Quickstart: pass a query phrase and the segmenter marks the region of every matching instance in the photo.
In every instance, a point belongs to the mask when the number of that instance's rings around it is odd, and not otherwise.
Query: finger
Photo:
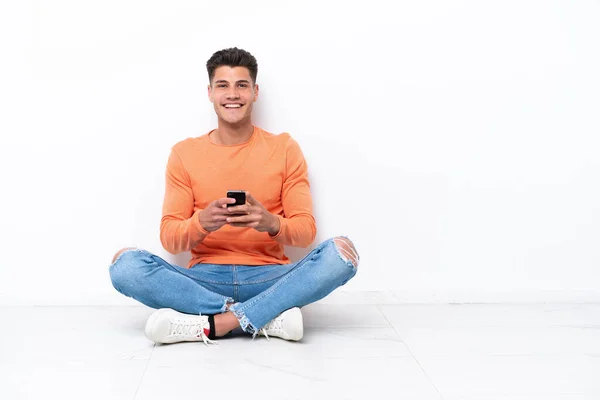
[[[258,220],[254,222],[242,223],[235,223],[229,224],[230,226],[237,227],[245,227],[256,228],[259,224]]]
[[[245,216],[231,216],[226,218],[226,222],[230,224],[244,223],[251,222],[246,218],[250,217],[247,215],[243,215]]]
[[[237,201],[236,200],[232,198],[225,197],[217,200],[216,201],[218,207],[224,208],[228,205],[226,204],[233,204]]]
[[[234,216],[226,218],[227,223],[245,223],[257,221],[260,217],[255,216],[251,215],[242,215],[244,216],[232,217]]]
[[[233,227],[249,227],[249,224],[247,223],[230,223],[229,225]]]
[[[251,204],[252,205],[260,205],[261,203],[256,200],[251,194],[250,192],[246,192],[246,199],[247,203]]]
[[[227,207],[219,208],[220,207],[215,207],[211,210],[210,214],[213,216],[228,216],[229,214]]]
[[[229,207],[228,206],[227,211],[232,214],[249,214],[250,212],[248,205],[238,205],[240,206],[235,206]]]

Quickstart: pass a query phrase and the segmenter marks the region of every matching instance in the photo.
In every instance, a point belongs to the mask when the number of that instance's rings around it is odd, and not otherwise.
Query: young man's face
[[[254,85],[250,76],[249,70],[245,67],[237,67],[221,66],[216,69],[211,84],[208,88],[209,99],[213,104],[219,120],[233,125],[237,125],[247,120],[250,120],[253,104],[258,99],[258,85]]]

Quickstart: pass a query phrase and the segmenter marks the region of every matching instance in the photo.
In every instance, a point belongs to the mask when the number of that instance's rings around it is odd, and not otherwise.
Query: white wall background
[[[298,1],[43,1],[0,2],[0,211],[0,304],[130,304],[110,284],[107,268],[114,253],[123,246],[138,245],[183,265],[188,255],[170,256],[161,247],[158,236],[166,161],[171,145],[189,136],[200,136],[215,126],[216,118],[206,95],[206,60],[218,49],[237,45],[258,57],[261,94],[254,123],[276,134],[287,130],[300,142],[309,164],[320,241],[340,233],[352,237],[363,259],[358,276],[329,301],[451,302],[526,301],[600,301],[600,117],[600,4],[596,1]]]

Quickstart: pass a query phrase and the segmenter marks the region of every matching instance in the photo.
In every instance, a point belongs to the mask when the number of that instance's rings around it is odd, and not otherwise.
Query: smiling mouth
[[[223,107],[227,109],[238,109],[242,107],[242,105],[240,104],[225,104]]]

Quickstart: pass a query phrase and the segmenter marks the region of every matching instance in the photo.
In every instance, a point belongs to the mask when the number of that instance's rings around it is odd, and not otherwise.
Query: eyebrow
[[[226,80],[219,80],[215,81],[215,84],[222,83],[230,83]],[[235,82],[238,83],[246,83],[250,84],[250,81],[246,80],[239,80]]]

